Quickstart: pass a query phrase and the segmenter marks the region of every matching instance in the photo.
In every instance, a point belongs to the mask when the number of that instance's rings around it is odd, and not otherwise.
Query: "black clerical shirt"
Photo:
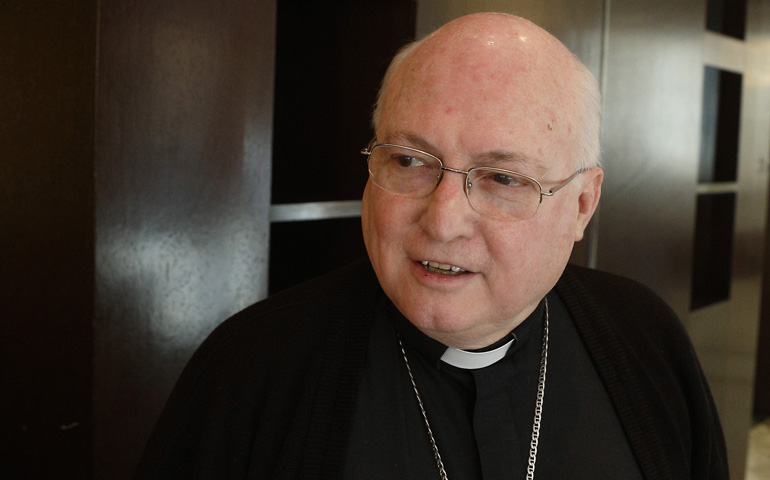
[[[544,307],[542,303],[514,332],[515,340],[503,359],[485,368],[467,370],[455,367],[440,360],[447,347],[423,334],[401,315],[388,299],[384,297],[378,305],[362,377],[345,466],[345,479],[424,479],[440,478],[429,439],[398,344],[400,334],[449,479],[523,479],[526,475],[541,360]],[[548,364],[535,479],[642,479],[641,474],[611,402],[565,307],[555,293],[549,293],[550,326]]]

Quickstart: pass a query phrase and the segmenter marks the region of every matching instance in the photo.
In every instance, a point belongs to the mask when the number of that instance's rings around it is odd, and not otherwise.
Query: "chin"
[[[458,334],[471,328],[473,323],[469,321],[469,316],[457,313],[456,311],[448,312],[438,312],[434,309],[429,310],[425,308],[425,303],[418,300],[412,300],[411,304],[421,306],[417,308],[410,308],[409,302],[403,308],[398,302],[394,302],[401,313],[416,327],[428,335],[433,337],[432,333],[444,335]]]

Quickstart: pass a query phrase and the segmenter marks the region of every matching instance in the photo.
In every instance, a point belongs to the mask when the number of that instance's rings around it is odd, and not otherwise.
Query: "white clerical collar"
[[[449,347],[442,356],[441,360],[446,363],[453,366],[464,369],[477,369],[484,368],[493,364],[504,358],[508,350],[514,343],[516,339],[512,334],[511,339],[501,346],[489,351],[481,352],[475,352],[462,350]]]

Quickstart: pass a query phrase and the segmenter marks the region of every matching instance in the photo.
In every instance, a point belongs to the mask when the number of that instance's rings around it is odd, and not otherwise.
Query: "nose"
[[[465,171],[443,167],[444,172],[440,182],[432,194],[425,198],[426,205],[420,220],[420,224],[423,230],[433,239],[440,242],[448,242],[459,237],[470,237],[479,214],[470,205],[465,193],[466,176]]]

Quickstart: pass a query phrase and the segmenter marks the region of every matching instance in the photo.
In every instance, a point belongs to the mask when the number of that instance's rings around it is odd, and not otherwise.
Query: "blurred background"
[[[744,478],[751,428],[770,416],[770,287],[767,282],[770,253],[766,234],[770,143],[770,0],[414,0],[317,2],[256,0],[3,0],[0,11],[0,478],[128,479],[171,388],[196,346],[226,317],[261,298],[365,254],[359,228],[360,197],[367,175],[364,158],[358,153],[373,135],[368,120],[379,82],[390,58],[402,44],[468,12],[492,10],[523,15],[552,32],[586,63],[600,81],[604,99],[603,142],[606,177],[601,205],[585,240],[576,246],[572,261],[635,278],[649,285],[674,307],[690,333],[713,390],[726,433],[733,479]]]

